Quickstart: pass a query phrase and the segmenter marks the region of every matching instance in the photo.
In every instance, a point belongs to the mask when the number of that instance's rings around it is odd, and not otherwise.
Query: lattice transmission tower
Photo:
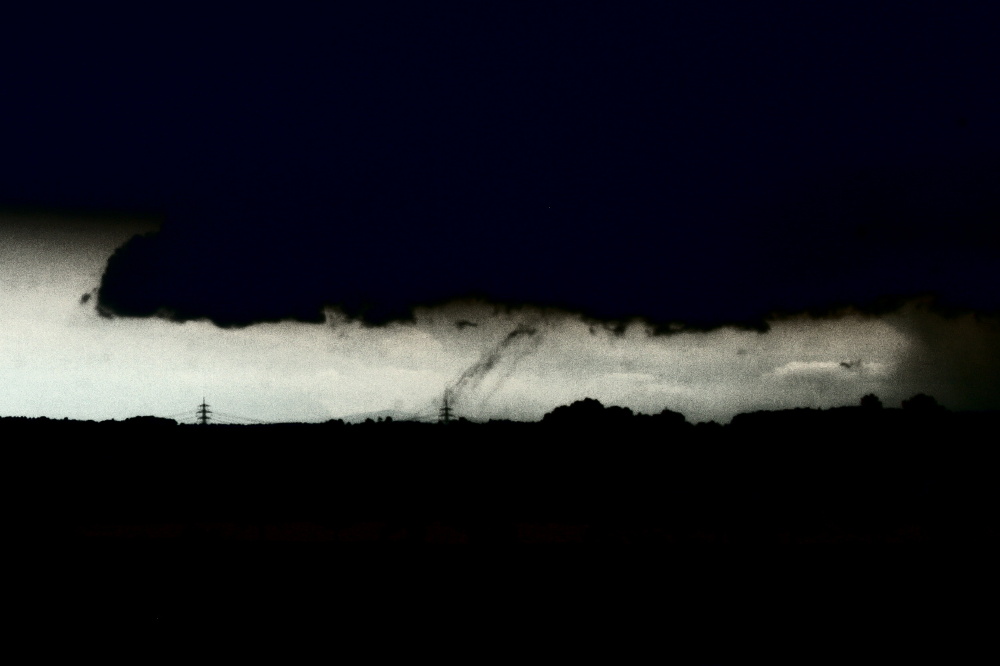
[[[449,405],[449,398],[448,391],[445,391],[443,405],[440,409],[440,417],[439,422],[446,424],[451,423],[452,409]]]
[[[197,415],[200,425],[207,425],[211,417],[211,411],[209,410],[204,398],[203,396],[203,401],[198,410]]]

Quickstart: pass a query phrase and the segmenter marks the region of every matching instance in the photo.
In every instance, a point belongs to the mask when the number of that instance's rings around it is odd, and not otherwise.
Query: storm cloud
[[[773,314],[806,312],[829,317],[846,308],[887,313],[917,295],[933,295],[940,306],[989,313],[1000,307],[996,290],[989,287],[1000,266],[994,226],[1000,212],[996,95],[984,94],[982,82],[996,77],[978,51],[995,39],[978,11],[908,9],[903,17],[839,3],[794,15],[765,2],[746,9],[712,10],[513,7],[498,12],[388,12],[311,9],[308,22],[290,15],[244,16],[252,30],[182,36],[184,25],[144,34],[145,49],[129,48],[129,67],[101,61],[106,83],[82,106],[62,97],[61,72],[38,71],[35,80],[55,80],[43,102],[52,108],[74,108],[106,132],[76,137],[89,161],[69,178],[73,160],[45,160],[45,147],[64,153],[67,142],[10,145],[11,163],[50,163],[48,178],[11,169],[0,188],[23,197],[148,207],[164,215],[161,232],[131,239],[110,258],[93,304],[108,317],[207,318],[223,328],[284,319],[321,323],[325,307],[370,325],[413,320],[413,309],[472,297],[498,304],[557,308],[612,325],[640,317],[664,333],[732,325],[762,331]],[[38,134],[60,137],[66,128],[32,115]],[[38,189],[40,181],[66,184],[57,194]],[[134,123],[108,124],[123,114]]]
[[[322,323],[326,307],[372,325],[413,320],[413,309],[471,297],[511,306],[554,307],[615,326],[639,317],[665,333],[732,325],[765,331],[770,316],[804,312],[833,317],[846,308],[874,314],[892,312],[914,297],[930,298],[934,308],[988,314],[1000,309],[1000,296],[988,286],[1000,269],[1000,251],[990,229],[999,215],[997,186],[982,173],[967,181],[938,183],[934,173],[899,174],[888,184],[844,192],[832,185],[828,194],[765,212],[733,205],[730,215],[743,215],[746,226],[692,219],[680,227],[655,221],[671,217],[669,204],[652,205],[641,213],[611,204],[572,207],[557,211],[484,197],[476,207],[457,210],[441,201],[395,201],[390,187],[382,204],[333,202],[316,208],[288,205],[255,211],[253,217],[219,209],[206,219],[167,221],[161,231],[132,238],[109,258],[97,295],[96,308],[105,316],[160,316],[179,321],[206,318],[223,327],[286,319]]]

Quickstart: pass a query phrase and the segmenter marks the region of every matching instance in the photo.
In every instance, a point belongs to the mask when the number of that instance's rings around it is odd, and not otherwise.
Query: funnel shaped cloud
[[[509,378],[518,363],[537,350],[543,339],[540,329],[522,323],[494,346],[486,351],[481,358],[463,372],[446,390],[446,395],[450,403],[460,408],[476,396],[488,376],[495,374],[496,378],[487,395],[480,395],[481,402],[485,403],[501,386],[505,379]]]

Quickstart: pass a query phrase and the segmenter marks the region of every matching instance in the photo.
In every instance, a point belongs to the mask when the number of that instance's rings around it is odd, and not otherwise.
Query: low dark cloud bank
[[[5,44],[24,66],[4,75],[9,132],[0,164],[0,204],[147,210],[165,219],[160,232],[130,240],[110,258],[94,303],[107,316],[207,318],[224,327],[285,318],[322,322],[325,305],[374,325],[411,318],[412,308],[471,295],[498,303],[549,305],[611,323],[641,316],[666,331],[734,324],[762,330],[771,311],[830,314],[848,305],[871,312],[915,294],[934,294],[943,308],[996,311],[998,175],[1000,97],[994,85],[994,5],[907,3],[900,12],[855,2],[817,3],[792,11],[775,3],[700,3],[691,7],[657,4],[532,3],[524,7],[457,4],[450,8],[374,2],[363,5],[264,12],[122,15],[116,28],[93,14],[16,23]]]
[[[412,318],[412,308],[469,296],[511,305],[530,304],[563,308],[597,320],[621,322],[639,316],[669,332],[671,321],[693,329],[729,324],[765,329],[764,319],[774,312],[806,312],[829,317],[846,308],[875,314],[896,311],[909,297],[928,296],[940,312],[997,312],[1000,297],[992,285],[1000,271],[1000,252],[991,227],[997,220],[998,189],[982,174],[956,191],[925,173],[912,177],[897,172],[893,183],[864,192],[838,192],[796,206],[794,217],[761,219],[734,206],[732,215],[744,215],[746,228],[719,223],[677,228],[653,220],[670,216],[670,206],[653,206],[637,215],[610,205],[557,210],[484,198],[480,205],[457,211],[442,202],[338,203],[299,210],[294,204],[249,213],[218,211],[212,222],[165,224],[163,231],[133,238],[110,258],[98,294],[98,309],[108,315],[169,317],[180,321],[205,317],[224,327],[287,318],[321,323],[326,305],[373,325]],[[720,235],[750,238],[713,240]]]

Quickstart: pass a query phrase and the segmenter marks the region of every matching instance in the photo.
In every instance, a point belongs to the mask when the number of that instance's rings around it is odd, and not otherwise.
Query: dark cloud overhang
[[[370,325],[413,320],[413,309],[474,296],[478,300],[514,307],[538,305],[581,315],[619,333],[634,319],[649,323],[657,334],[705,330],[726,326],[766,332],[769,320],[802,313],[815,317],[835,317],[844,314],[887,314],[916,299],[942,314],[954,316],[969,311],[987,314],[997,311],[994,294],[987,288],[935,293],[924,292],[874,297],[876,284],[850,294],[855,298],[820,301],[808,291],[796,293],[790,307],[773,308],[774,302],[788,298],[788,291],[765,292],[748,277],[742,289],[734,285],[733,292],[723,298],[707,289],[688,289],[681,297],[670,297],[670,283],[637,285],[605,276],[604,291],[557,291],[513,276],[494,291],[460,289],[477,278],[490,282],[489,274],[444,276],[436,282],[420,272],[428,258],[415,255],[411,261],[397,260],[390,268],[378,263],[378,253],[365,253],[362,260],[337,259],[334,266],[301,257],[301,263],[274,259],[247,261],[244,253],[220,255],[205,251],[181,252],[156,236],[135,237],[110,258],[98,294],[98,310],[109,316],[164,316],[180,321],[207,318],[221,326],[245,326],[256,322],[286,319],[318,323],[324,321],[327,306]],[[736,282],[739,275],[726,274]],[[564,261],[558,270],[569,268]],[[455,292],[447,291],[453,281]],[[824,285],[832,290],[840,285]]]
[[[1000,137],[992,120],[1000,110],[990,58],[995,40],[983,8],[909,9],[901,14],[843,2],[792,13],[770,2],[716,12],[708,3],[700,9],[555,9],[374,12],[350,8],[294,12],[137,16],[134,30],[110,30],[95,16],[79,16],[68,31],[44,21],[46,40],[16,29],[3,44],[35,54],[5,80],[11,129],[0,166],[0,201],[45,206],[148,208],[168,217],[160,234],[131,241],[110,259],[95,302],[107,316],[206,317],[225,327],[282,319],[321,322],[325,305],[372,324],[412,319],[412,307],[475,295],[504,305],[549,305],[615,325],[640,316],[662,333],[733,325],[763,331],[773,313],[833,314],[847,306],[870,312],[882,301],[929,293],[956,310],[995,311],[997,165]]]
[[[741,223],[714,223],[692,214],[684,225],[661,222],[676,211],[653,198],[640,207],[599,199],[553,212],[528,198],[471,197],[467,194],[414,198],[385,183],[381,192],[362,198],[316,199],[316,193],[250,209],[215,205],[164,224],[161,231],[134,237],[111,256],[97,294],[97,309],[107,316],[166,316],[178,320],[207,318],[223,327],[286,319],[322,323],[327,306],[370,325],[413,320],[413,308],[472,298],[509,307],[547,307],[573,313],[621,332],[630,320],[642,319],[658,334],[729,327],[767,332],[769,320],[802,313],[815,317],[891,313],[914,299],[943,315],[976,312],[989,315],[1000,310],[1000,294],[993,286],[1000,269],[1000,246],[993,230],[1000,215],[1000,192],[987,169],[981,165],[963,168],[888,169],[861,184],[833,176],[821,187],[801,188],[769,202],[730,207]]]

